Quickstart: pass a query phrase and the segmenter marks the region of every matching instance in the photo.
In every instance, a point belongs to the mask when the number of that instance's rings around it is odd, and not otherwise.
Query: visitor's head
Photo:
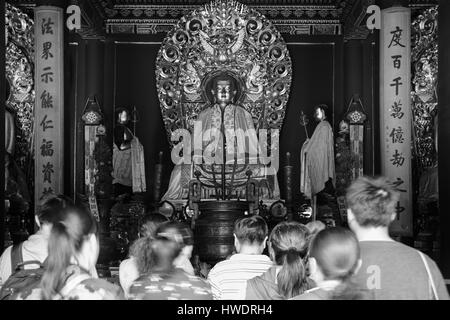
[[[74,205],[73,201],[69,198],[63,195],[52,195],[43,200],[43,201],[38,207],[35,216],[35,221],[38,227],[42,230],[50,232],[51,226],[60,221],[62,217],[60,212],[65,208]]]
[[[307,253],[309,240],[309,231],[306,226],[294,221],[292,222],[282,222],[275,226],[270,235],[269,240],[269,252],[272,260],[281,268],[277,276],[278,288],[280,294],[287,298],[293,297],[303,293],[306,288],[306,271],[303,259],[304,259]]]
[[[396,217],[396,210],[395,208],[400,196],[394,185],[389,182],[385,177],[377,178],[361,177],[352,183],[347,190],[346,199],[348,210],[348,223],[351,229],[357,233],[369,229],[378,228],[387,229],[392,222]]]
[[[265,250],[268,234],[268,227],[264,219],[257,215],[253,215],[253,216],[241,218],[235,222],[234,231],[234,244],[237,252],[239,253],[260,254]]]
[[[192,255],[193,248],[194,242],[194,238],[193,233],[189,225],[179,222],[169,222],[163,225],[164,231],[173,234],[180,234],[182,238],[181,246],[182,246],[180,254],[181,254],[190,259]]]
[[[81,268],[87,271],[94,268],[98,258],[99,250],[99,245],[97,235],[98,228],[97,222],[91,213],[80,207],[70,206],[61,210],[61,220],[53,224],[48,244],[48,250],[47,267],[42,279],[42,285],[44,298],[49,299],[61,290],[64,284],[65,272],[70,265],[77,265]]]
[[[139,236],[130,247],[129,252],[129,256],[135,258],[137,263],[138,269],[140,273],[147,273],[151,265],[151,259],[150,255],[151,249],[151,244],[154,237],[155,237],[156,231],[161,225],[169,222],[169,219],[163,215],[158,213],[151,213],[145,215],[141,221],[139,232]]]
[[[237,86],[236,79],[226,73],[222,73],[212,78],[212,87],[211,91],[217,103],[222,104],[226,104],[234,102],[234,99],[237,93]]]
[[[153,237],[156,230],[160,225],[169,221],[169,219],[165,216],[159,213],[151,213],[145,215],[142,220],[139,232],[139,236],[142,237]]]
[[[184,243],[190,243],[186,235],[180,225],[167,223],[169,224],[162,224],[156,231],[155,236],[151,243],[149,255],[150,259],[149,272],[171,273],[174,269],[174,261],[180,254],[186,244]]]
[[[351,230],[340,227],[333,227],[321,231],[315,236],[311,242],[309,250],[309,264],[310,278],[317,283],[329,280],[345,281],[355,274],[361,263],[360,254],[359,243],[355,235]]]

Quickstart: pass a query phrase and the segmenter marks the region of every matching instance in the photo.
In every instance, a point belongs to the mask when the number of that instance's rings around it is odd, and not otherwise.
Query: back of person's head
[[[154,238],[151,244],[151,250],[150,254],[151,262],[151,266],[150,271],[159,272],[169,274],[174,270],[174,262],[180,253],[188,240],[184,238],[187,235],[182,233],[187,230],[182,228],[182,225],[177,223],[168,223],[160,226],[157,230]]]
[[[333,227],[321,231],[312,239],[309,250],[309,264],[311,272],[311,277],[317,282],[331,280],[337,280],[342,283],[334,290],[333,299],[360,299],[361,293],[351,281],[352,277],[357,271],[361,264],[359,243],[355,235],[351,230],[340,227]]]
[[[38,207],[36,212],[36,216],[40,226],[46,223],[52,225],[61,220],[61,211],[65,208],[74,205],[73,201],[69,198],[63,195],[53,195],[44,199],[42,203]]]
[[[358,240],[352,231],[348,229],[340,227],[333,227],[321,231],[312,239],[309,250],[309,258],[314,260],[322,273],[324,277],[324,280],[343,280],[350,276],[352,276],[356,269],[360,258],[360,252]]]
[[[282,267],[277,276],[279,293],[286,298],[291,298],[302,293],[306,290],[307,281],[305,265],[303,260],[307,253],[309,240],[309,231],[307,227],[297,222],[282,222],[275,226],[270,235],[269,240],[269,251],[274,262],[278,265]]]
[[[234,227],[234,233],[235,237],[239,243],[239,245],[260,245],[264,244],[267,239],[268,233],[268,227],[266,222],[260,215],[254,215],[249,217],[245,217],[237,220]]]
[[[150,273],[156,269],[160,272],[170,273],[172,269],[174,261],[186,247],[187,251],[192,251],[193,241],[193,234],[189,226],[183,223],[175,222],[165,222],[167,223],[160,224],[152,237],[145,237],[137,240],[134,249],[134,255],[139,273],[144,274]]]
[[[151,251],[150,247],[156,231],[159,226],[169,221],[165,216],[158,213],[151,213],[145,215],[141,221],[139,233],[139,238],[135,240],[133,244],[129,247],[129,256],[135,258],[137,262],[138,269],[140,273],[146,273],[148,270],[150,262],[150,258],[149,253]]]
[[[64,274],[67,267],[74,263],[79,265],[85,269],[89,269],[94,266],[98,257],[98,250],[97,232],[98,228],[97,223],[93,215],[84,208],[73,206],[69,206],[61,209],[61,220],[55,223],[52,228],[48,244],[48,257],[46,263],[46,270],[42,279],[42,284],[43,294],[45,299],[50,299],[61,290],[64,283]]]
[[[378,178],[361,177],[354,181],[347,190],[346,199],[349,210],[349,215],[352,213],[358,225],[362,227],[388,227],[395,217],[395,208],[400,196],[399,191],[387,179],[382,177]],[[349,224],[351,227],[351,222],[349,219]]]
[[[149,213],[151,214],[146,214],[141,221],[140,230],[139,229],[140,237],[153,237],[156,230],[160,225],[169,221],[168,218],[163,215],[159,213]]]
[[[164,225],[164,226],[160,228],[168,231],[165,232],[170,232],[174,234],[178,234],[181,235],[182,242],[182,246],[192,246],[194,243],[194,238],[192,230],[188,224],[180,222],[169,222],[165,224]]]

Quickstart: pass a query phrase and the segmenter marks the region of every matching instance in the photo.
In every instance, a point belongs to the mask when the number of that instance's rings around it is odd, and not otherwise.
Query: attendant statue
[[[116,108],[116,124],[114,130],[113,159],[113,180],[114,192],[116,196],[127,193],[132,194],[132,165],[131,161],[132,157],[131,146],[131,142],[133,138],[133,134],[128,126],[130,122],[130,112],[125,108]]]
[[[133,113],[133,120],[129,111],[125,108],[118,108],[116,111],[117,122],[114,131],[113,160],[113,183],[115,196],[119,196],[123,194],[140,193],[146,192],[145,162],[144,155],[144,149],[135,132],[130,130],[129,125],[132,120],[135,125],[137,121],[135,110]]]
[[[207,151],[214,159],[213,164],[200,164],[196,157],[204,155],[203,151],[199,153],[194,150],[194,156],[190,165],[182,164],[176,164],[172,172],[167,192],[163,195],[163,200],[170,200],[187,198],[186,186],[189,181],[197,176],[208,185],[215,181],[221,181],[217,183],[226,185],[226,192],[228,196],[235,195],[245,197],[245,193],[241,195],[239,189],[245,189],[246,174],[250,171],[252,178],[257,180],[266,179],[268,183],[268,194],[275,198],[279,196],[279,188],[275,170],[258,163],[257,155],[251,150],[258,150],[258,141],[252,117],[249,112],[237,104],[239,87],[239,83],[235,77],[224,71],[212,77],[206,85],[206,89],[211,88],[207,95],[211,103],[210,107],[203,110],[198,116],[197,123],[201,123],[201,130],[194,130],[194,141],[201,141],[202,150]],[[241,142],[245,142],[245,149],[238,147]],[[216,193],[220,192],[217,187],[212,187]],[[240,179],[245,182],[239,184]],[[256,134],[247,134],[252,132]]]
[[[331,126],[326,117],[327,105],[320,105],[315,108],[315,120],[319,122],[316,127],[314,132],[311,138],[306,140],[301,149],[301,179],[300,190],[304,193],[306,197],[313,200],[313,215],[315,218],[316,212],[316,195],[325,188],[325,184],[331,179],[332,183],[335,179],[335,163],[334,148],[333,131]]]

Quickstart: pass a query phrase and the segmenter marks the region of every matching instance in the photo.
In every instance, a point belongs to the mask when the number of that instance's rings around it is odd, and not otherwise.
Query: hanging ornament
[[[97,221],[100,221],[99,213],[95,191],[96,176],[97,170],[97,165],[94,154],[97,140],[98,142],[98,133],[102,134],[104,127],[100,126],[103,116],[95,95],[93,98],[89,97],[87,101],[83,112],[82,119],[85,125],[85,154],[84,152],[85,160],[85,192],[88,198],[90,210]]]
[[[350,102],[347,110],[346,117],[350,125],[350,145],[353,156],[355,160],[352,170],[352,178],[356,179],[364,174],[363,170],[364,166],[363,160],[364,154],[363,155],[364,147],[364,125],[367,119],[367,116],[360,98],[358,94],[354,94]]]
[[[103,116],[99,105],[97,100],[95,96],[92,98],[89,97],[86,103],[84,111],[82,117],[83,122],[87,125],[99,125],[103,119]]]

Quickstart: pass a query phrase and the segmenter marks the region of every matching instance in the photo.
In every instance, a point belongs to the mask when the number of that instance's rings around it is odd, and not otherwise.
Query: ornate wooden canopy
[[[240,2],[247,5],[265,15],[282,34],[301,35],[344,35],[346,39],[363,39],[367,37],[368,33],[365,23],[367,17],[366,10],[369,5],[374,4],[376,0],[241,0]],[[104,37],[109,34],[166,34],[177,22],[183,16],[203,4],[210,2],[209,0],[77,0],[70,3],[77,3],[82,9],[82,17],[83,27],[80,33],[84,38],[97,37]],[[410,6],[417,7],[436,5],[438,0],[410,0]],[[13,4],[28,7],[32,7],[37,0],[9,0]]]

